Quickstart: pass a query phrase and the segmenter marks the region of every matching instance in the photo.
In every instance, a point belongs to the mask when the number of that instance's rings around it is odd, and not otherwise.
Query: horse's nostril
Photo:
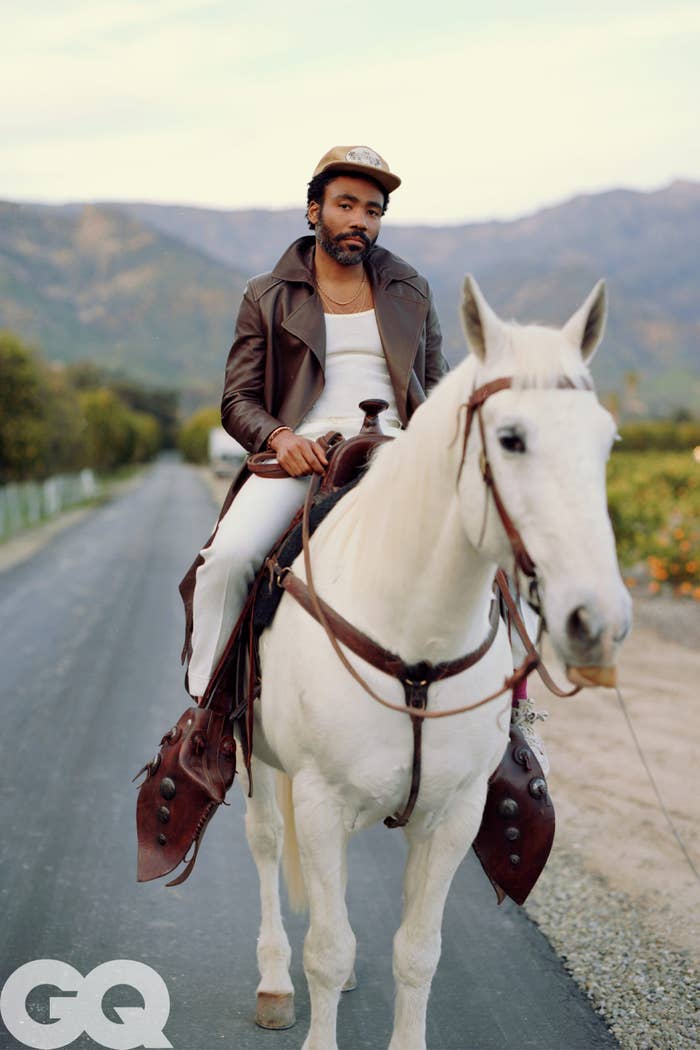
[[[600,633],[601,629],[596,618],[586,606],[578,606],[570,615],[567,622],[567,631],[569,636],[572,640],[588,644],[596,640]]]

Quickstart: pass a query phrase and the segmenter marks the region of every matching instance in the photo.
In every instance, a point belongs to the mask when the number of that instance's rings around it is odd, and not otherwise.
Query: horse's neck
[[[446,406],[431,401],[421,409],[421,418],[390,445],[385,446],[364,479],[333,514],[315,546],[314,562],[319,561],[318,590],[346,617],[408,662],[426,659],[435,662],[456,657],[480,643],[485,635],[494,567],[470,545],[465,534],[456,497],[456,478],[459,462],[460,440],[449,449],[454,434],[457,411],[447,413]]]

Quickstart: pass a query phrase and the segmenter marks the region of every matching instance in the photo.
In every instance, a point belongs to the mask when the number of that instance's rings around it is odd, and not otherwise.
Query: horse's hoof
[[[357,986],[357,980],[354,967],[349,976],[342,987],[341,991],[346,992],[354,990]]]
[[[279,1030],[291,1028],[296,1022],[294,1006],[294,993],[281,993],[257,992],[256,1024],[262,1028]]]

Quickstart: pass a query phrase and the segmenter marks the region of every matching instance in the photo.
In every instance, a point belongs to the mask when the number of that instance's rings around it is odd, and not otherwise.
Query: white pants
[[[205,562],[197,569],[193,600],[192,654],[189,666],[189,691],[197,697],[204,693],[234,625],[245,603],[249,588],[269,549],[303,503],[310,481],[310,477],[275,479],[252,476],[245,483],[221,521],[210,546],[200,552]]]

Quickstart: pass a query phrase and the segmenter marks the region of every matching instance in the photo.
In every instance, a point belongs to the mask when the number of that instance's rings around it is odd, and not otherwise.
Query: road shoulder
[[[145,476],[145,469],[123,480],[107,483],[101,495],[89,503],[61,513],[50,520],[25,530],[0,545],[0,574],[31,558],[64,531],[77,525],[101,506],[139,484]]]

